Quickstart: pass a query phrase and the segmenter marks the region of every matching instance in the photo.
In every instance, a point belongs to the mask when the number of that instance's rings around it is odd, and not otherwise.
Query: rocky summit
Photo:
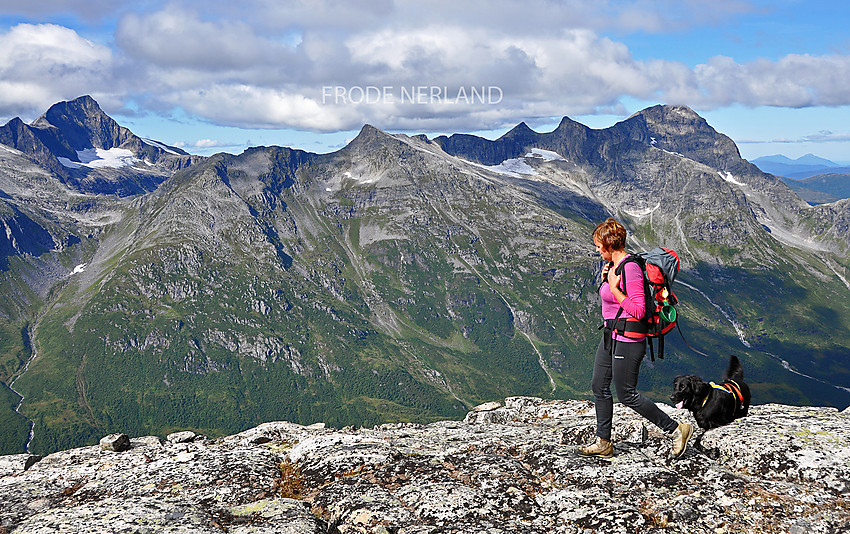
[[[825,533],[850,531],[850,410],[770,404],[753,406],[749,416],[727,426],[697,434],[684,455],[676,460],[669,455],[670,439],[622,405],[615,405],[615,456],[610,460],[578,457],[575,447],[592,439],[595,426],[594,406],[586,401],[543,400],[531,397],[513,397],[474,408],[464,419],[426,424],[386,424],[370,428],[329,429],[323,424],[304,426],[288,422],[266,423],[245,432],[213,440],[188,431],[125,440],[120,434],[105,437],[99,445],[58,452],[46,456],[14,455],[0,458],[0,532],[20,534],[59,532],[90,533],[365,533],[423,534],[428,533],[741,533],[746,532]],[[682,421],[690,414],[662,404],[664,410]]]

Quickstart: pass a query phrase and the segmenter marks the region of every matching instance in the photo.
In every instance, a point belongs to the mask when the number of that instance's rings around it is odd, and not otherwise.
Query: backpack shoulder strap
[[[623,294],[627,294],[626,287],[625,265],[630,262],[637,263],[643,273],[645,266],[645,258],[635,254],[630,254],[622,260],[620,264],[616,267],[615,272],[616,275],[621,276],[622,284],[621,282]]]

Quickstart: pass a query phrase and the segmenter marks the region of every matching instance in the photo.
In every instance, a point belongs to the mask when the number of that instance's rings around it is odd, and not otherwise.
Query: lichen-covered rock
[[[113,433],[115,434],[110,434],[102,438],[99,443],[101,448],[104,450],[115,452],[121,452],[127,450],[131,447],[130,439],[128,435],[121,433]]]
[[[208,511],[200,506],[148,497],[141,497],[130,503],[122,499],[108,498],[101,500],[80,503],[72,508],[56,507],[42,513],[31,516],[12,529],[17,534],[52,534],[60,532],[72,532],[76,534],[101,534],[105,532],[157,532],[173,534],[206,533],[220,533]]]
[[[182,431],[180,432],[176,432],[169,434],[166,438],[169,442],[176,443],[185,443],[193,441],[197,436],[194,432],[190,431]]]
[[[0,456],[0,477],[14,474],[22,472],[28,469],[33,465],[42,459],[42,456],[29,454],[18,454],[12,455]]]
[[[229,510],[233,517],[232,522],[233,526],[226,531],[232,534],[313,534],[321,531],[321,525],[317,518],[311,513],[309,504],[298,500],[277,498],[263,499],[244,505],[233,507]]]
[[[580,457],[575,447],[594,438],[595,418],[592,404],[585,401],[553,401],[515,396],[468,414],[465,420],[427,424],[387,424],[372,428],[333,430],[320,425],[303,426],[285,422],[267,423],[236,435],[215,440],[140,438],[130,440],[131,448],[118,455],[95,446],[54,453],[35,463],[22,456],[0,457],[0,480],[0,533],[111,532],[337,534],[562,534],[655,532],[688,533],[788,532],[824,534],[850,528],[847,482],[850,478],[850,413],[827,408],[805,408],[775,405],[752,406],[750,415],[727,426],[697,434],[683,457],[674,460],[669,454],[670,438],[622,405],[616,404],[614,427],[615,456],[609,460]],[[660,406],[677,419],[690,420],[690,413]]]
[[[850,496],[850,433],[847,426],[850,421],[850,415],[846,410],[840,414],[836,409],[828,408],[773,406],[760,406],[747,418],[746,423],[719,428],[707,433],[701,441],[701,446],[705,453],[728,464],[735,470],[776,479],[785,479],[793,481],[816,481],[840,494]],[[759,435],[767,429],[772,429],[770,437]]]

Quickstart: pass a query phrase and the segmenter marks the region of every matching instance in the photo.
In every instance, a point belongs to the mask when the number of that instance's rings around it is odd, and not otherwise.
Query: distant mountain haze
[[[780,155],[768,156],[756,158],[751,162],[762,170],[775,175],[800,180],[820,174],[830,173],[845,174],[850,174],[850,168],[823,158],[818,157],[811,154],[808,154],[797,159],[793,159]]]
[[[850,167],[842,166],[834,162],[808,154],[795,160],[780,155],[763,157],[753,160],[754,164],[764,171],[775,174],[802,198],[811,204],[821,204],[850,198]]]

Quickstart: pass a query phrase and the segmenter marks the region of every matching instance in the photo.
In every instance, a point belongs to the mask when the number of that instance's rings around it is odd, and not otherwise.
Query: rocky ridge
[[[386,424],[371,428],[330,429],[321,424],[303,426],[287,422],[266,423],[241,433],[213,440],[187,432],[172,433],[166,439],[150,436],[125,441],[122,452],[110,451],[107,436],[100,445],[57,452],[42,458],[29,455],[0,456],[0,532],[17,534],[57,532],[280,533],[417,533],[691,533],[758,532],[821,533],[850,531],[850,410],[769,404],[752,407],[749,417],[698,435],[681,459],[669,457],[669,439],[618,403],[615,408],[615,457],[610,461],[577,457],[576,446],[592,438],[595,421],[592,403],[584,401],[553,401],[530,397],[513,397],[474,408],[463,421],[445,421],[428,424]],[[682,420],[690,416],[663,404],[662,409]]]

